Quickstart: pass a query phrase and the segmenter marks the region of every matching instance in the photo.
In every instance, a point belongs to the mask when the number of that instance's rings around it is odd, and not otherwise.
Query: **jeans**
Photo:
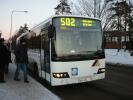
[[[17,63],[17,67],[14,78],[17,79],[18,79],[19,73],[21,69],[22,69],[24,77],[24,80],[27,80],[27,64],[23,63]]]

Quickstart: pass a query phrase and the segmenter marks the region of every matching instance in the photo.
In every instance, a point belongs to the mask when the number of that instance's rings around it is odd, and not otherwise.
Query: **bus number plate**
[[[87,78],[79,78],[78,81],[79,83],[83,82],[87,82]]]

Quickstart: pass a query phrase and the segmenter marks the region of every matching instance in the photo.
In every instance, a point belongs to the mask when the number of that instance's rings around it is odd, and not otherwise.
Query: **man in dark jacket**
[[[24,82],[29,83],[28,79],[27,78],[27,71],[28,57],[27,53],[26,40],[24,39],[20,39],[20,42],[16,47],[14,51],[14,52],[16,59],[17,68],[15,73],[14,80],[18,81],[21,79],[18,78],[20,70],[21,69],[22,69],[24,76]]]
[[[7,49],[3,42],[4,42],[4,38],[0,38],[0,83],[5,83],[4,76],[5,64],[6,66],[7,61],[8,57],[7,59]]]
[[[12,63],[11,58],[11,54],[10,50],[7,49],[7,56],[6,54],[7,58],[5,66],[5,73],[8,74],[9,70],[8,69],[9,63]]]

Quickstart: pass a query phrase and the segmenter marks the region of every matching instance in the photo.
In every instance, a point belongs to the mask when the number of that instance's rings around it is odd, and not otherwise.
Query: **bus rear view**
[[[86,82],[105,78],[105,57],[103,45],[103,35],[100,20],[90,18],[82,17],[62,16],[55,17],[54,16],[52,20],[52,24],[54,27],[54,34],[49,43],[50,43],[50,80],[49,80],[52,86],[70,84]]]

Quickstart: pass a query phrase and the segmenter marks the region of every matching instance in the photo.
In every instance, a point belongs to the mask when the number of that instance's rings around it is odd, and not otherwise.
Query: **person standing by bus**
[[[7,58],[5,66],[5,73],[8,74],[9,70],[8,71],[9,63],[12,63],[11,56],[11,51],[7,49],[7,53],[6,54]]]
[[[6,53],[5,58],[6,56],[6,60],[5,63],[6,61],[5,66],[4,70],[5,69],[4,71],[7,75],[9,71],[9,69],[8,71],[9,63],[12,63],[11,56],[11,52],[8,47],[8,44],[6,42],[2,43],[6,46]]]
[[[18,78],[20,70],[22,69],[24,77],[24,82],[29,83],[27,75],[27,71],[28,57],[27,53],[26,40],[24,39],[20,39],[20,43],[18,44],[17,45],[14,51],[15,56],[16,58],[15,57],[17,66],[15,73],[14,80],[19,81],[21,80]]]
[[[5,83],[4,76],[5,67],[7,62],[8,57],[7,54],[8,54],[7,51],[8,51],[5,45],[4,44],[4,38],[0,38],[0,83]]]

